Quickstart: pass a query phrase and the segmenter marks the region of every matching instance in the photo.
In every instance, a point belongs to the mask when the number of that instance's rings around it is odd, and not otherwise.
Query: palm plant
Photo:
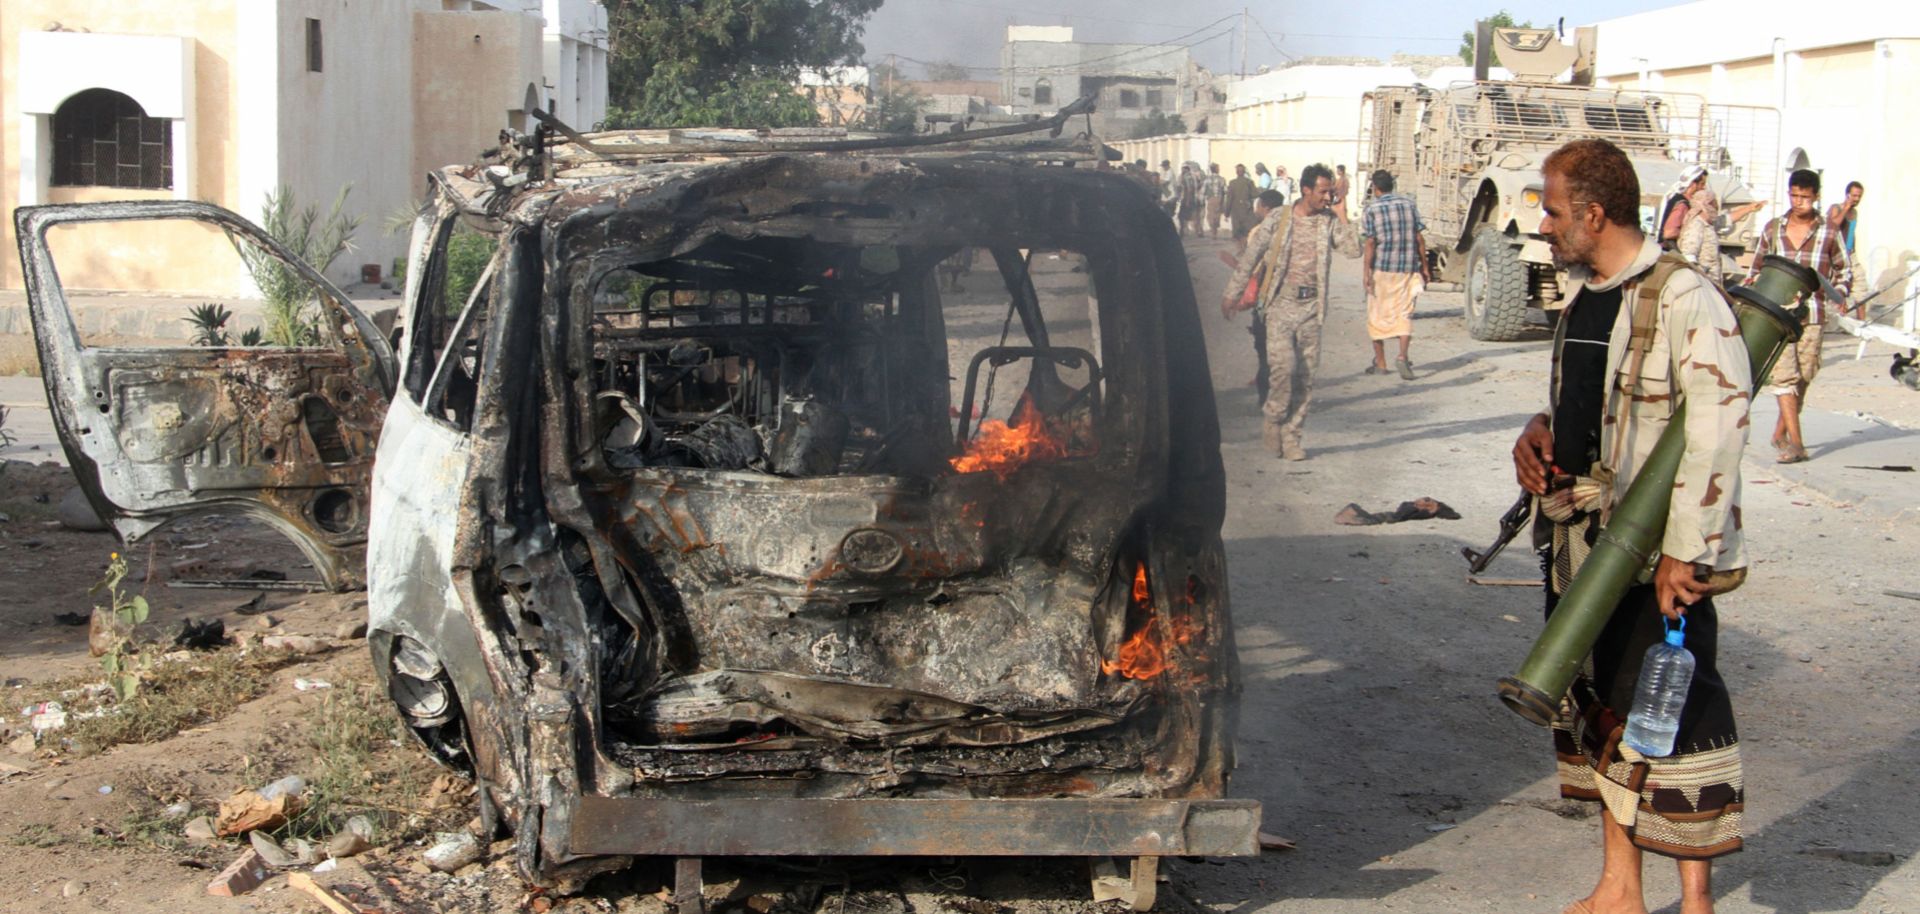
[[[315,206],[298,207],[292,189],[283,185],[277,192],[269,193],[262,208],[261,227],[266,233],[322,274],[339,256],[352,248],[352,238],[359,225],[359,218],[342,212],[352,185],[343,187],[323,217]],[[319,315],[311,306],[315,303],[317,290],[297,270],[268,251],[233,240],[246,267],[262,295],[265,320],[264,339],[273,345],[292,347],[315,345],[320,341]]]

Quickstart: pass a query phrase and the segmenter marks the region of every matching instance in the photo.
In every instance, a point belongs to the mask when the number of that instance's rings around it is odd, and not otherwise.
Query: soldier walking
[[[1208,164],[1208,172],[1202,183],[1202,195],[1204,199],[1206,223],[1209,238],[1217,238],[1226,207],[1227,181],[1221,174],[1218,162]]]
[[[1254,183],[1248,176],[1246,165],[1235,165],[1236,177],[1227,184],[1226,207],[1232,230],[1232,235],[1237,248],[1243,248],[1250,232],[1259,221],[1255,216],[1254,209],[1255,198],[1259,191]]]
[[[1263,407],[1264,420],[1263,443],[1272,452],[1290,461],[1307,460],[1301,433],[1312,397],[1313,373],[1317,367],[1329,288],[1329,274],[1334,251],[1355,259],[1360,253],[1357,232],[1344,207],[1332,205],[1333,175],[1325,165],[1314,164],[1302,171],[1299,201],[1283,209],[1261,264],[1265,274],[1257,294],[1257,303],[1264,308],[1269,387]],[[1224,306],[1236,311],[1247,308],[1237,300]]]

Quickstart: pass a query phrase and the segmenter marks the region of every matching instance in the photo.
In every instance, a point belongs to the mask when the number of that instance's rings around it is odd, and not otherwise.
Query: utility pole
[[[1240,78],[1245,79],[1247,71],[1247,51],[1249,40],[1248,26],[1249,18],[1248,8],[1243,6],[1242,15],[1239,73]]]

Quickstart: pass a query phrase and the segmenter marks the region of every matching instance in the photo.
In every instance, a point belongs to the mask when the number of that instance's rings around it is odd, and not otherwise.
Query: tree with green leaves
[[[863,126],[877,132],[899,134],[914,133],[919,130],[921,117],[931,100],[914,89],[910,84],[899,82],[890,84],[878,80],[870,90],[870,100]]]
[[[607,0],[609,40],[609,126],[618,127],[728,126],[735,127],[811,126],[819,119],[814,107],[795,87],[799,70],[852,64],[861,57],[864,20],[881,5],[882,0]]]
[[[1503,9],[1486,18],[1494,28],[1509,28],[1513,27],[1532,28],[1531,20],[1524,22],[1516,22],[1509,11]],[[1470,28],[1463,32],[1459,55],[1466,64],[1470,65],[1474,64],[1474,52],[1475,30]]]

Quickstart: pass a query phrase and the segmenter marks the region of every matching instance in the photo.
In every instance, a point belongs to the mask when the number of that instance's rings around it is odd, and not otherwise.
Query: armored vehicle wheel
[[[1518,340],[1527,324],[1527,267],[1519,259],[1519,249],[1494,228],[1483,228],[1475,236],[1469,256],[1464,294],[1464,309],[1470,335],[1476,340],[1500,342]]]

